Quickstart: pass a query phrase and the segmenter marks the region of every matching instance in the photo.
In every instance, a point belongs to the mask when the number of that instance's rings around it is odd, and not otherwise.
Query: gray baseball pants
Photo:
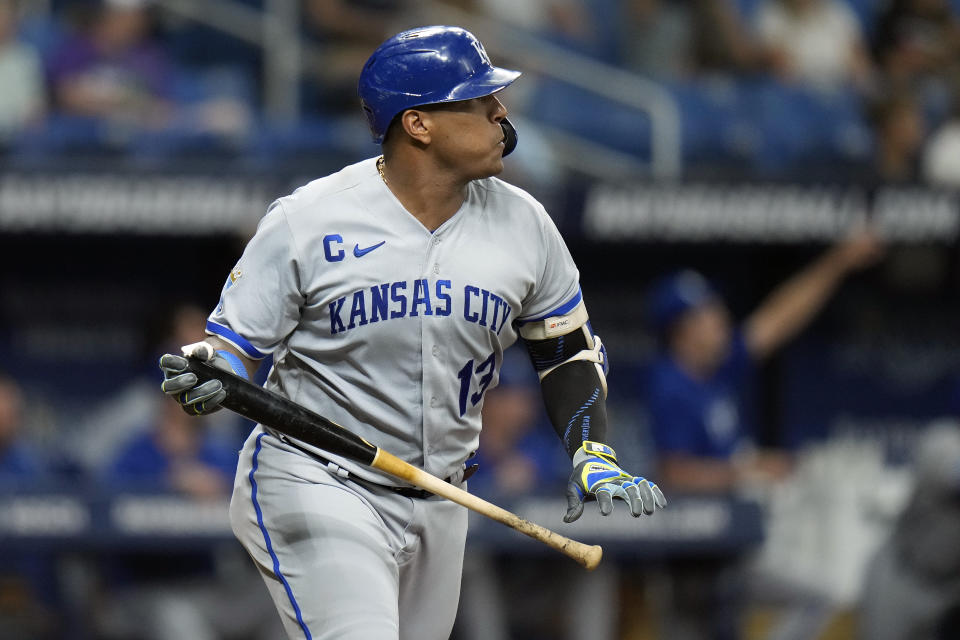
[[[241,451],[230,509],[231,528],[258,567],[279,612],[289,638],[315,640],[448,640],[456,616],[467,524],[467,509],[441,498],[409,498],[381,486],[344,477],[313,457],[258,427],[253,430]]]

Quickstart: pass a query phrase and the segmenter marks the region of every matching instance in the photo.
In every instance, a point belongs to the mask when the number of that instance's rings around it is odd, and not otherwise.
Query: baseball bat
[[[565,554],[589,570],[595,569],[602,558],[602,548],[597,545],[587,545],[561,535],[458,488],[374,445],[338,424],[288,399],[194,357],[188,357],[189,368],[201,382],[213,379],[219,380],[227,394],[223,406],[245,417],[328,452],[343,456],[372,467],[447,499],[508,526]]]

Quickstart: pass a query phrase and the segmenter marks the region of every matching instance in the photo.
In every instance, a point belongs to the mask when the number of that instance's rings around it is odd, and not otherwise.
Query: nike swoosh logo
[[[356,258],[360,258],[383,245],[386,241],[381,241],[380,243],[361,249],[357,243],[354,248],[353,253]]]

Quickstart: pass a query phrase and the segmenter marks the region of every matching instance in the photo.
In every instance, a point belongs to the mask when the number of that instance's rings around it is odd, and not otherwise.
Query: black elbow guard
[[[592,334],[588,323],[565,335],[542,340],[523,339],[541,382],[563,365],[579,361],[592,363],[596,367],[605,400],[607,392],[606,375],[609,369],[606,351],[599,337]]]

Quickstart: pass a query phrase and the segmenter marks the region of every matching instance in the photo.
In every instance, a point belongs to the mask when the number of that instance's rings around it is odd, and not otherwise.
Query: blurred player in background
[[[780,286],[737,328],[731,327],[729,313],[719,295],[702,275],[689,270],[669,276],[654,285],[649,301],[651,317],[661,341],[662,353],[652,367],[646,390],[647,404],[663,482],[674,490],[725,494],[745,484],[763,483],[783,479],[791,469],[791,459],[781,451],[756,449],[742,403],[746,384],[757,362],[771,355],[806,326],[849,274],[873,264],[881,255],[881,246],[875,236],[865,230],[833,248]],[[669,613],[670,638],[737,638],[744,586],[742,568],[736,560],[694,558],[691,562],[677,561],[671,565],[676,610]]]
[[[273,204],[224,285],[221,300],[207,322],[208,340],[182,349],[248,379],[267,354],[275,357],[266,387],[308,407],[409,462],[463,487],[467,461],[477,448],[484,393],[496,384],[504,350],[521,336],[538,371],[546,408],[574,467],[568,481],[566,522],[580,518],[586,500],[595,499],[606,516],[618,497],[634,516],[652,513],[666,502],[657,485],[623,470],[607,440],[605,351],[589,325],[576,267],[552,220],[532,196],[495,178],[518,139],[497,94],[521,74],[494,66],[479,40],[457,27],[426,27],[401,33],[385,41],[366,62],[358,82],[361,104],[382,154],[312,182]],[[441,640],[449,637],[457,609],[467,521],[465,509],[362,465],[257,425],[241,452],[231,509],[232,527],[260,570],[291,638]],[[218,380],[200,384],[183,357],[169,353],[161,358],[165,390],[195,416],[216,410],[226,394]]]
[[[782,454],[755,450],[741,405],[744,384],[756,363],[769,357],[809,323],[848,274],[873,264],[883,252],[877,238],[865,231],[836,246],[780,286],[737,328],[731,327],[730,316],[719,295],[703,276],[689,270],[669,276],[655,285],[649,301],[652,320],[661,339],[662,353],[652,368],[646,391],[652,430],[665,483],[680,490],[728,491],[740,482],[757,476],[776,479],[787,472],[790,464]]]

